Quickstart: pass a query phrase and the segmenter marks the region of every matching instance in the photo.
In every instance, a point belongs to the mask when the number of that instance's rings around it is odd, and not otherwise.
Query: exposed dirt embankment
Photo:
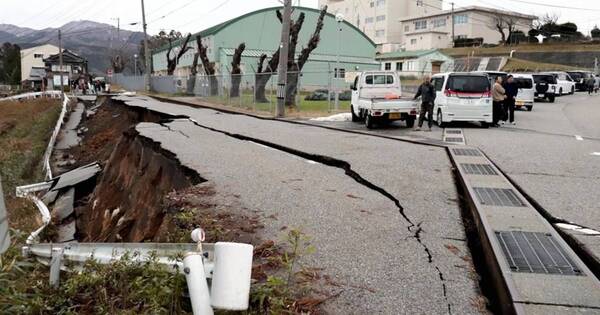
[[[154,239],[165,215],[162,205],[162,200],[169,192],[183,189],[205,181],[194,172],[182,166],[171,153],[161,150],[159,146],[148,139],[139,136],[133,128],[124,133],[111,155],[98,184],[87,205],[79,209],[81,213],[79,225],[83,240],[108,242],[117,241],[140,242]]]

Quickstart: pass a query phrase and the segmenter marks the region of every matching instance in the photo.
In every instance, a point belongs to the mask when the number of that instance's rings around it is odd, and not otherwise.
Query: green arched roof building
[[[276,15],[276,11],[282,7],[271,7],[252,12],[209,28],[193,35],[189,45],[193,48],[180,59],[175,75],[188,76],[197,46],[195,39],[198,34],[202,36],[204,45],[208,47],[208,56],[211,62],[215,62],[219,74],[228,74],[234,49],[243,42],[247,45],[242,60],[242,71],[246,74],[254,73],[257,67],[259,56],[264,53],[270,57],[276,50],[279,45],[281,33],[281,24]],[[348,72],[353,72],[359,70],[376,69],[380,66],[374,59],[377,45],[362,32],[350,23],[343,22],[338,25],[334,15],[328,13],[325,19],[319,45],[313,52],[303,70],[307,79],[307,73],[333,71],[336,67],[338,52],[340,57],[340,67]],[[293,18],[297,18],[301,11],[305,13],[305,20],[300,34],[297,49],[298,53],[306,45],[315,28],[320,11],[316,9],[301,7],[294,7]],[[166,74],[166,54],[168,46],[152,51],[154,71],[160,74]],[[175,41],[172,46],[178,47],[181,41]],[[327,81],[327,77],[323,75],[323,80]],[[319,84],[326,82],[313,82]],[[317,81],[322,80],[313,78]]]

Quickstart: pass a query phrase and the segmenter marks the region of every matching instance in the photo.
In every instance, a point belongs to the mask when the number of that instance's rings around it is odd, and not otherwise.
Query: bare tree
[[[548,25],[557,24],[559,19],[559,15],[554,13],[545,13],[545,14],[541,16],[536,20],[533,23],[533,28],[537,30],[541,30],[543,26]]]
[[[327,10],[327,6],[324,6],[318,19],[315,31],[309,40],[307,47],[302,50],[297,60],[295,58],[299,35],[305,19],[305,14],[301,13],[296,21],[291,21],[290,30],[288,61],[288,73],[286,93],[286,105],[290,106],[295,105],[295,97],[297,93],[298,78],[303,67],[314,49],[316,49],[320,40],[320,33],[324,25],[324,20]],[[259,59],[258,68],[255,77],[255,84],[256,88],[255,95],[255,99],[259,102],[268,102],[265,95],[266,85],[273,73],[279,65],[279,60],[280,50],[278,49],[273,55],[264,69],[264,63],[268,56],[264,55]],[[281,12],[277,11],[277,18],[282,21]]]
[[[235,51],[233,57],[231,65],[232,65],[231,76],[231,80],[232,84],[230,94],[231,97],[240,97],[241,70],[240,66],[242,54],[246,47],[245,43],[241,43]]]
[[[219,87],[218,85],[218,81],[215,75],[216,73],[215,64],[210,62],[207,53],[207,47],[202,44],[202,39],[200,35],[197,35],[196,39],[198,48],[198,52],[197,53],[199,58],[202,63],[205,74],[209,77],[209,86],[211,96],[218,95],[218,91]]]
[[[515,31],[517,23],[517,19],[513,17],[508,16],[504,15],[492,15],[492,21],[490,25],[488,25],[491,29],[495,29],[500,33],[501,37],[501,44],[506,45],[509,43],[509,38],[511,34]]]
[[[173,49],[172,43],[172,39],[170,37],[168,41],[169,43],[169,49],[168,49],[166,54],[167,60],[167,71],[168,75],[173,75],[174,71],[181,58],[191,47],[187,47],[190,39],[192,35],[188,34],[180,48],[179,52],[178,52],[173,58],[171,53]]]
[[[320,41],[320,33],[324,25],[324,19],[327,11],[327,6],[325,6],[320,13],[314,33],[309,40],[308,44],[299,54],[297,61],[294,61],[295,57],[295,47],[297,43],[297,38],[291,38],[292,42],[290,43],[290,47],[294,47],[294,54],[289,54],[288,65],[288,74],[286,92],[286,105],[291,106],[295,106],[295,100],[300,73],[308,60],[311,54],[317,47]]]

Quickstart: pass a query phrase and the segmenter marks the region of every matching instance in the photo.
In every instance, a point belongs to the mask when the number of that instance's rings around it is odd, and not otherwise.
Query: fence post
[[[274,86],[274,82],[275,80],[272,74],[271,79],[271,87],[269,93],[269,101],[270,107],[269,109],[272,114],[273,112],[273,104],[272,99]]]
[[[52,248],[51,253],[50,271],[49,280],[50,286],[54,288],[58,288],[60,280],[60,268],[62,263],[63,253],[63,248],[56,247],[58,248]]]

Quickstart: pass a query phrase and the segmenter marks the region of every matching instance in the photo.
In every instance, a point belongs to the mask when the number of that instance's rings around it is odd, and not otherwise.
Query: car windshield
[[[542,83],[551,84],[556,84],[557,82],[555,76],[551,75],[534,75],[533,77],[536,84]]]
[[[583,74],[578,72],[569,72],[568,74],[570,75],[573,80],[579,80],[583,78]]]
[[[387,85],[394,84],[394,77],[391,75],[370,75],[366,77],[366,84],[371,85]]]
[[[514,80],[516,84],[519,89],[529,89],[533,88],[533,80],[532,80],[528,78],[515,78]]]
[[[490,90],[490,83],[488,79],[484,76],[477,76],[461,75],[459,76],[450,76],[447,85],[447,89],[458,92],[473,93],[482,93],[486,92]]]

